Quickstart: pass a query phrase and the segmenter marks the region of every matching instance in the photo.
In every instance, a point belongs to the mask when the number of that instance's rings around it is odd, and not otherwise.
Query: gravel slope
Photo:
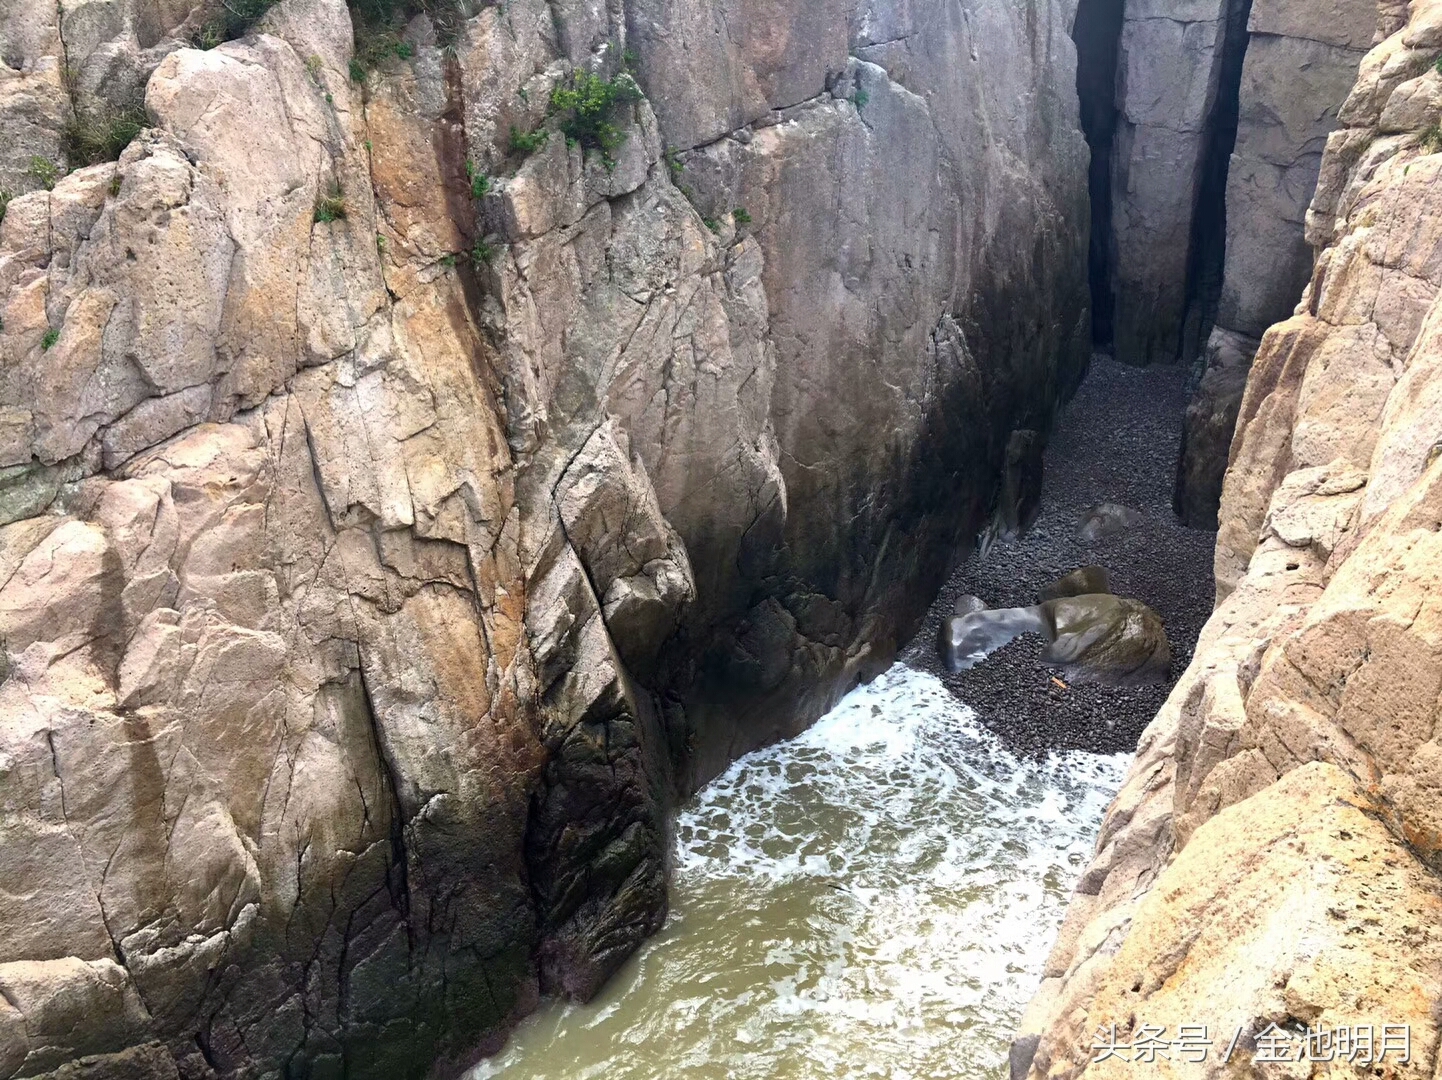
[[[1212,557],[1215,532],[1184,528],[1172,515],[1171,499],[1185,399],[1186,370],[1179,365],[1138,369],[1097,356],[1081,389],[1062,417],[1047,454],[1042,513],[1031,532],[1015,542],[995,545],[984,558],[969,554],[950,577],[902,659],[911,666],[933,672],[1017,752],[1039,754],[1051,749],[1082,749],[1109,753],[1131,749],[1190,660],[1198,634],[1213,605]],[[1111,570],[1113,591],[1149,603],[1162,617],[1173,649],[1172,678],[1164,687],[1058,686],[1040,659],[1044,641],[1032,634],[1015,641],[970,671],[951,675],[941,664],[936,645],[939,626],[960,593],[975,593],[995,608],[1036,604],[1040,589],[1067,571],[1094,562]],[[1074,537],[1077,523],[1086,508],[1103,501],[1117,502],[1142,512],[1142,524],[1120,535],[1088,543]]]

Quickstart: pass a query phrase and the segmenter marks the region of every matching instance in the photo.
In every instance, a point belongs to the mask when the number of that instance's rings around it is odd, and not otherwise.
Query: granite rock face
[[[0,224],[0,908],[0,1077],[389,1077],[448,1073],[491,1047],[543,991],[589,996],[665,915],[665,808],[740,752],[802,727],[889,657],[916,626],[957,546],[1003,516],[1008,449],[1037,438],[1081,374],[1087,342],[1085,147],[1077,125],[1069,3],[1059,0],[1014,12],[991,5],[586,4],[516,0],[443,27],[417,15],[377,72],[354,78],[351,14],[339,0],[283,0],[238,39],[204,51],[187,46],[215,8],[139,1],[7,11],[0,106],[0,186],[17,193]],[[638,90],[616,106],[614,159],[563,136],[546,103],[579,70],[617,79],[625,55]],[[114,160],[47,179],[29,159],[65,165],[67,124],[140,91],[150,126]],[[549,123],[552,135],[527,152],[513,141]]]
[[[1214,326],[1200,362],[1203,374],[1184,423],[1184,440],[1176,493],[1177,512],[1189,526],[1214,528],[1230,442],[1242,396],[1246,372],[1264,330],[1291,313],[1313,270],[1313,251],[1305,235],[1305,214],[1315,189],[1327,136],[1337,127],[1337,113],[1354,82],[1360,61],[1372,42],[1379,17],[1373,0],[1334,0],[1327,4],[1299,4],[1284,0],[1253,0],[1248,23],[1248,43],[1241,75],[1236,141],[1227,177],[1225,262]]]
[[[1216,326],[1258,340],[1269,326],[1290,314],[1312,273],[1313,252],[1305,237],[1305,214],[1314,191],[1327,138],[1337,126],[1337,114],[1355,81],[1358,67],[1372,42],[1378,19],[1373,0],[1335,0],[1322,4],[1300,4],[1287,0],[1253,0],[1247,28],[1249,37],[1240,90],[1237,138],[1228,174],[1226,201],[1226,260]]]
[[[1110,290],[1115,302],[1113,348],[1118,359],[1135,364],[1174,361],[1180,354],[1184,322],[1188,316],[1194,221],[1212,143],[1226,57],[1239,48],[1241,0],[1126,0],[1121,27],[1115,102],[1117,117],[1111,159],[1112,229],[1110,240]]]
[[[1113,1021],[1127,1034],[1142,1024],[1208,1023],[1227,1040],[1240,1028],[1244,1058],[1225,1075],[1292,1075],[1251,1060],[1265,1028],[1411,1025],[1411,1061],[1387,1060],[1388,1075],[1433,1077],[1440,1043],[1434,1003],[1442,993],[1437,871],[1442,865],[1436,735],[1442,659],[1437,608],[1442,578],[1442,340],[1438,334],[1442,268],[1441,156],[1427,134],[1442,116],[1442,4],[1416,0],[1407,19],[1368,54],[1329,142],[1308,219],[1309,234],[1323,247],[1297,314],[1267,330],[1248,378],[1224,489],[1216,561],[1218,603],[1190,667],[1145,735],[1129,779],[1105,818],[1094,861],[1084,875],[1023,1028],[1038,1044],[1027,1066],[1034,1077],[1120,1074],[1133,1066],[1092,1060],[1093,1035]],[[1195,1075],[1224,1074],[1215,1056]]]

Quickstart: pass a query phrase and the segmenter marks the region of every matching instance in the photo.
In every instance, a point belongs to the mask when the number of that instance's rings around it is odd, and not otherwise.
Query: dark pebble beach
[[[1016,752],[1029,755],[1073,748],[1104,753],[1130,751],[1190,661],[1200,630],[1212,610],[1214,532],[1185,528],[1174,517],[1171,502],[1186,394],[1187,370],[1181,366],[1135,368],[1097,356],[1082,387],[1062,415],[1046,453],[1041,514],[1028,534],[963,558],[931,608],[917,637],[902,651],[903,662],[935,674]],[[1039,659],[1045,643],[1038,635],[1026,635],[995,652],[969,671],[947,672],[936,648],[939,629],[960,594],[975,594],[993,608],[1037,604],[1039,591],[1062,575],[1088,563],[1110,570],[1113,593],[1148,603],[1163,619],[1172,650],[1172,671],[1166,685],[1126,688],[1067,683]],[[1119,534],[1087,543],[1075,534],[1085,510],[1103,502],[1116,502],[1140,512],[1141,522]]]

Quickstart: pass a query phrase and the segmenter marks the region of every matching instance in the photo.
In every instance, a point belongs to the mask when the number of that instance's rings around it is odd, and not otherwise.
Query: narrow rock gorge
[[[466,6],[259,0],[19,0],[0,14],[0,454],[0,882],[0,1078],[394,1077],[455,1074],[547,993],[588,997],[664,916],[669,807],[742,752],[799,730],[888,662],[916,627],[961,544],[1008,519],[1058,406],[1080,382],[1089,352],[1088,199],[1069,4],[872,4],[521,0]]]
[[[1221,496],[1216,555],[1217,604],[1189,668],[1145,735],[1125,785],[1110,810],[1011,1056],[1013,1077],[1120,1076],[1136,1066],[1093,1052],[1095,1034],[1113,1024],[1124,1041],[1146,1025],[1208,1024],[1219,1049],[1236,1038],[1242,1052],[1228,1072],[1217,1053],[1188,1075],[1317,1075],[1318,1066],[1299,1058],[1305,1029],[1392,1028],[1410,1034],[1410,1059],[1394,1053],[1375,1075],[1432,1077],[1437,1067],[1442,966],[1436,721],[1439,689],[1438,569],[1442,528],[1442,421],[1438,307],[1442,275],[1437,177],[1442,163],[1442,5],[1382,3],[1375,39],[1329,134],[1304,226],[1315,262],[1295,312],[1264,331],[1247,375]],[[1229,241],[1222,334],[1254,330],[1269,308],[1263,291],[1229,277],[1252,249]],[[1291,1046],[1293,1065],[1253,1063],[1269,1030]],[[1345,24],[1297,8],[1309,34],[1332,34]],[[1254,179],[1240,135],[1229,192]],[[1257,73],[1273,51],[1301,47],[1280,34],[1248,69]],[[1228,202],[1229,226],[1263,233]]]
[[[1396,1076],[1434,1074],[1442,993],[1442,752],[1434,735],[1442,677],[1442,317],[1442,0],[851,0],[8,0],[0,25],[0,1080],[178,1080],[454,1077],[498,1047],[544,996],[587,1001],[665,921],[676,807],[746,753],[795,735],[893,663],[958,563],[978,551],[999,559],[1038,517],[1043,448],[1095,355],[1191,373],[1173,500],[1178,520],[1215,533],[1216,608],[1198,640],[1176,640],[1144,719],[1176,679],[1108,813],[1010,1057],[1013,1080],[1134,1068],[1091,1058],[1099,1026],[1208,1024],[1251,1049],[1267,1025],[1411,1024],[1413,1057]]]

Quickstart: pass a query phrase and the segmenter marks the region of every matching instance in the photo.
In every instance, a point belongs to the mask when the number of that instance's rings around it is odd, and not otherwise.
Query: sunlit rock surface
[[[665,807],[744,751],[807,725],[864,675],[883,670],[940,583],[955,546],[992,519],[1013,431],[1044,432],[1085,359],[1085,147],[1077,127],[1070,4],[823,7],[508,2],[446,29],[418,16],[376,73],[353,76],[351,13],[337,0],[283,0],[242,37],[204,51],[189,46],[220,7],[179,4],[22,5],[2,18],[0,188],[15,193],[0,227],[0,882],[0,1077],[408,1076],[460,1068],[549,991],[588,996],[664,918]],[[550,92],[582,69],[613,78],[626,56],[643,94],[615,114],[625,138],[610,164],[556,132],[534,152],[511,152],[512,138],[545,123]],[[149,125],[116,160],[64,173],[68,118],[142,96]]]

